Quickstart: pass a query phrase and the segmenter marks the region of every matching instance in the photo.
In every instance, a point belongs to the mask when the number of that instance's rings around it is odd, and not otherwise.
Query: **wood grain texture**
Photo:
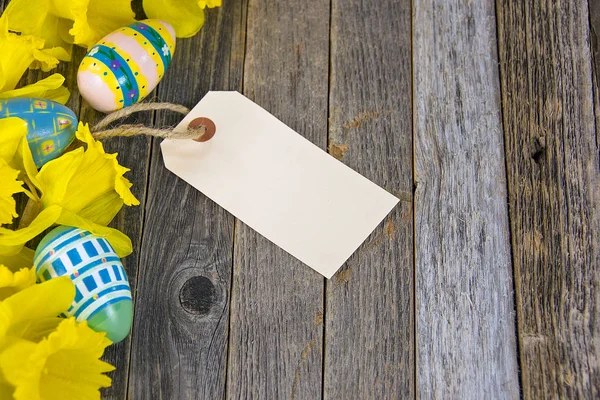
[[[594,92],[596,97],[598,94],[598,83],[600,80],[600,1],[593,0],[589,2],[590,35],[591,43],[591,54],[593,62],[594,80]]]
[[[135,399],[149,399],[160,398],[179,399],[198,398],[209,399],[222,398],[225,390],[225,373],[230,289],[233,218],[209,199],[167,170],[163,164],[158,139],[152,145],[151,164],[134,322],[129,388],[128,397]],[[172,65],[160,85],[160,99],[192,107],[210,90],[240,90],[245,16],[245,0],[223,2],[223,8],[208,10],[206,22],[200,33],[191,39],[179,40]],[[157,114],[156,125],[176,125],[181,116]]]
[[[324,279],[319,274],[295,259],[238,220],[235,229],[234,269],[232,294],[229,360],[227,382],[227,399],[315,399],[321,396],[322,367],[323,297]],[[329,1],[264,0],[249,2],[247,33],[247,44],[244,74],[244,94],[320,147],[325,149],[327,130],[327,86],[328,62]]]
[[[103,141],[104,148],[107,153],[118,153],[118,162],[131,170],[126,175],[133,185],[131,189],[135,196],[140,201],[140,205],[135,207],[124,207],[109,225],[123,232],[132,240],[133,250],[132,254],[121,260],[127,274],[135,308],[137,282],[146,195],[151,145],[151,140],[146,137],[134,137],[132,138],[111,138]],[[109,346],[102,359],[116,367],[115,371],[111,373],[112,386],[101,391],[103,399],[123,399],[127,396],[129,375],[131,344],[134,338],[132,333],[120,343]],[[71,101],[76,97],[79,101],[79,120],[92,126],[106,115],[92,109],[87,102],[80,97],[78,91],[72,94]],[[85,49],[77,47],[74,51],[67,78],[69,90],[77,90],[76,74],[80,61],[86,53]],[[129,120],[120,121],[120,123],[138,123],[152,126],[154,119],[152,113],[143,113],[132,116]],[[141,1],[137,0],[131,4],[134,9],[141,9]],[[157,90],[150,97],[156,94]]]
[[[130,207],[124,206],[109,226],[117,229],[124,233],[131,239],[133,247],[133,253],[121,260],[126,271],[132,293],[132,297],[135,305],[137,280],[144,214],[149,166],[151,140],[146,137],[125,137],[101,140],[107,153],[118,153],[117,161],[131,170],[124,176],[132,182],[132,192],[140,202],[140,206]],[[122,399],[126,397],[128,381],[131,345],[134,336],[131,334],[120,343],[111,345],[106,351],[102,359],[114,366],[116,370],[110,374],[112,381],[112,387],[102,390],[102,396],[106,399]],[[76,93],[71,96],[80,100],[79,120],[92,126],[106,115],[96,111]],[[70,69],[75,74],[67,76],[69,89],[77,88],[76,73],[79,64],[85,53],[85,49],[77,48],[74,54]],[[153,113],[142,113],[120,122],[145,124],[151,126],[153,122]]]
[[[122,260],[129,282],[132,294],[134,305],[136,300],[136,289],[139,260],[149,165],[151,140],[145,137],[136,137],[132,138],[111,138],[102,141],[106,153],[118,153],[118,162],[131,170],[125,176],[133,185],[131,189],[133,193],[140,202],[140,206],[132,207],[124,206],[109,226],[117,229],[124,233],[131,239],[133,247],[133,253]],[[112,380],[111,387],[101,390],[103,399],[126,399],[129,374],[131,343],[134,338],[131,334],[121,342],[108,347],[102,359],[115,367],[115,371],[109,374]],[[60,63],[57,71],[65,76],[65,84],[71,92],[71,97],[67,105],[78,114],[79,120],[92,126],[106,115],[96,111],[79,95],[77,84],[77,72],[79,64],[86,53],[86,49],[74,45],[72,61],[68,63]],[[154,116],[150,113],[136,115],[121,122],[152,125]],[[135,1],[132,6],[139,8],[141,1]]]
[[[519,388],[507,202],[507,189],[503,143],[494,2],[490,0],[473,2],[430,0],[414,3],[413,39],[415,170],[417,188],[415,194],[416,248],[417,392],[420,397],[473,399],[494,398],[519,398]]]
[[[376,4],[358,0],[334,0],[332,5],[329,152],[344,163],[400,198],[401,202],[332,279],[327,282],[325,325],[326,325],[324,399],[393,399],[414,397],[414,324],[413,279],[412,162],[410,1],[382,0]]]
[[[588,5],[586,1],[532,1],[517,2],[498,0],[497,7],[503,108],[509,189],[509,199],[514,261],[523,398],[528,399],[553,398],[600,398],[600,324],[598,318],[600,310],[600,186],[598,132],[594,117]]]

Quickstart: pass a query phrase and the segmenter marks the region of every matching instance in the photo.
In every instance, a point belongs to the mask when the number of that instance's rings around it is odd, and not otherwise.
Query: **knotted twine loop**
[[[113,137],[131,137],[141,135],[170,139],[193,139],[197,141],[205,141],[210,139],[214,135],[215,129],[214,125],[211,121],[204,118],[197,118],[190,122],[186,130],[178,131],[174,131],[174,127],[168,127],[158,128],[148,127],[142,124],[126,124],[113,128],[101,130],[116,121],[135,113],[145,111],[168,110],[182,114],[187,115],[190,110],[184,106],[170,103],[142,103],[135,104],[112,113],[108,115],[91,128],[92,136],[97,139],[103,139]],[[30,225],[41,209],[41,203],[30,199],[29,200],[19,220],[18,230],[24,228]],[[66,150],[68,151],[83,145],[82,142],[76,141]]]
[[[202,125],[190,124],[186,130],[181,130],[175,131],[173,127],[165,127],[159,128],[149,127],[142,124],[126,124],[103,130],[107,126],[116,121],[138,112],[146,111],[167,110],[186,115],[191,111],[184,106],[170,103],[138,103],[114,112],[108,115],[90,129],[95,139],[103,139],[113,137],[129,137],[143,135],[168,139],[194,139],[202,142],[203,137],[207,132],[206,126]]]

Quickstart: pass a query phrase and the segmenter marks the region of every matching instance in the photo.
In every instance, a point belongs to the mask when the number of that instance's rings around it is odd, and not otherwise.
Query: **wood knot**
[[[546,148],[546,144],[545,137],[535,137],[532,146],[531,156],[536,164],[540,164],[544,161]]]
[[[180,303],[184,310],[191,314],[203,316],[209,314],[212,306],[214,304],[216,297],[216,290],[214,285],[210,279],[202,276],[196,276],[187,280],[183,285],[180,291],[179,297]]]

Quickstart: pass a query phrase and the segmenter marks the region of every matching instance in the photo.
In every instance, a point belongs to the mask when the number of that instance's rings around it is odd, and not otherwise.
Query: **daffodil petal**
[[[27,129],[27,123],[19,118],[10,117],[12,118],[6,118],[0,119],[0,158],[10,165],[14,168],[13,161],[23,141],[26,141]]]
[[[43,51],[48,53],[57,59],[63,61],[71,61],[72,40],[68,41],[65,39],[72,24],[66,26],[63,19],[49,13],[50,5],[50,0],[36,2],[35,7],[32,7],[30,0],[11,0],[3,14],[9,19],[9,29],[14,32],[38,37],[44,39],[44,47]],[[42,67],[41,63],[35,61],[30,68],[38,68]]]
[[[13,399],[14,387],[9,384],[4,382],[0,382],[0,399]]]
[[[27,320],[11,324],[10,329],[7,333],[7,336],[16,337],[34,342],[38,342],[53,332],[56,328],[64,319],[60,317],[47,317],[31,320]]]
[[[34,50],[43,47],[43,41],[32,36],[22,36],[9,32],[8,27],[8,20],[5,15],[0,18],[0,54],[3,55],[0,61],[3,85],[0,87],[0,91],[11,90],[15,87],[25,71],[34,60],[33,53]]]
[[[68,210],[64,210],[57,222],[61,225],[76,227],[90,232],[97,236],[104,237],[111,245],[117,254],[121,259],[132,253],[132,244],[130,238],[118,230],[100,225],[87,220]]]
[[[123,206],[123,201],[119,195],[115,192],[97,198],[77,213],[81,217],[94,222],[100,225],[104,226],[108,225]]]
[[[98,41],[109,33],[119,28],[133,23],[135,15],[131,8],[130,0],[54,0],[51,2],[50,13],[65,19],[73,21],[73,25],[69,32],[74,38],[74,43],[80,45],[90,48]]]
[[[140,203],[130,190],[132,186],[131,182],[123,176],[127,172],[131,169],[119,165],[117,161],[118,153],[110,154],[105,154],[103,147],[102,142],[95,140],[92,135],[87,124],[80,123],[76,134],[78,139],[79,139],[88,145],[88,151],[91,151],[98,156],[103,155],[105,159],[114,159],[112,166],[115,172],[114,188],[115,190],[123,200],[124,204],[129,206],[134,205],[139,205]]]
[[[45,164],[32,182],[42,191],[42,202],[45,207],[55,204],[63,207],[92,223],[106,225],[111,221],[123,205],[136,205],[140,203],[130,191],[131,183],[123,176],[129,169],[119,165],[115,154],[105,154],[102,143],[93,139],[88,126],[80,123],[76,134],[78,139],[87,144],[87,149],[79,148]]]
[[[177,38],[185,38],[193,36],[200,30],[204,23],[205,19],[204,12],[197,0],[171,0],[167,1],[161,0],[143,0],[143,7],[146,14],[149,18],[154,18],[162,20],[172,25],[175,30]]]
[[[40,284],[33,285],[12,295],[0,303],[0,306],[7,310],[10,317],[11,325],[20,323],[24,321],[31,320],[54,317],[66,311],[72,304],[75,294],[75,288],[73,283],[68,276],[51,279]],[[10,327],[6,330],[10,333]]]
[[[58,65],[59,61],[55,54],[65,54],[59,50],[55,49],[48,49],[46,50],[42,49],[40,50],[34,50],[33,53],[34,59],[29,66],[30,69],[40,69],[45,72],[49,71],[53,69]]]
[[[6,228],[0,228],[0,257],[18,254],[23,248],[25,243],[37,236],[54,224],[76,227],[90,232],[97,236],[105,238],[111,245],[114,249],[117,255],[122,258],[132,253],[132,243],[128,236],[116,229],[103,226],[81,217],[75,213],[58,205],[52,205],[42,210],[28,227],[14,231]]]
[[[9,31],[9,24],[7,16],[3,15],[0,19],[0,53],[2,56],[0,59],[0,84],[1,82],[0,91],[5,91],[14,89],[25,71],[36,59],[44,70],[48,70],[56,66],[58,60],[50,54],[39,52],[44,46],[44,41],[36,36],[30,35],[19,35]]]
[[[26,288],[35,284],[36,280],[36,275],[34,267],[28,268],[23,268],[16,272],[11,271],[8,267],[0,264],[0,301]]]
[[[222,4],[222,0],[198,0],[198,5],[200,8],[204,8],[206,7],[211,8],[220,7]]]
[[[18,215],[16,211],[16,202],[13,196],[14,194],[25,191],[22,186],[23,182],[18,180],[19,171],[10,167],[4,159],[0,158],[0,225],[4,224],[8,224],[12,222],[13,218],[16,218]]]
[[[57,222],[63,210],[60,206],[53,205],[41,211],[40,213],[28,227],[14,231],[10,229],[0,228],[0,255],[13,255],[19,253],[22,249],[25,243],[37,236]]]
[[[15,386],[13,382],[18,382],[20,377],[24,375],[21,371],[22,365],[26,363],[36,348],[36,343],[18,338],[9,338],[4,340],[2,348],[2,352],[0,352],[0,371],[8,382]],[[41,400],[39,396],[35,397],[31,397],[30,400]],[[37,382],[32,382],[29,384],[33,386],[38,386]],[[16,400],[16,394],[14,394],[15,398]]]
[[[65,79],[62,75],[56,73],[46,78],[21,88],[7,91],[0,93],[0,99],[4,99],[22,97],[36,97],[55,101],[59,103],[64,104],[69,100],[70,94],[69,90],[62,85]]]
[[[11,255],[4,255],[0,254],[0,264],[4,265],[12,271],[15,272],[23,268],[29,268],[33,263],[34,255],[35,251],[24,246],[18,253]]]
[[[49,8],[49,1],[37,1],[33,8],[30,0],[11,0],[8,4],[3,14],[8,20],[8,28],[12,31],[28,35],[37,35],[46,18]]]
[[[84,148],[78,148],[65,154],[58,158],[50,161],[42,167],[37,175],[35,184],[39,187],[42,192],[42,199],[44,206],[55,204],[61,204],[66,194],[70,180],[78,170],[84,156]]]
[[[0,159],[4,160],[10,167],[20,171],[20,179],[26,179],[26,175],[34,179],[37,173],[37,171],[27,140],[27,133],[28,127],[26,122],[18,118],[11,117],[9,118],[0,119]]]
[[[114,370],[113,366],[99,359],[110,342],[103,333],[95,332],[84,323],[77,323],[74,318],[69,318],[62,321],[54,332],[37,344],[23,340],[11,340],[8,344],[7,348],[0,356],[0,367],[8,382],[16,387],[14,395],[16,400],[25,399],[39,399],[43,393],[44,399],[87,399],[100,397],[99,388],[111,386],[111,379],[103,373]],[[21,360],[20,364],[14,360]]]

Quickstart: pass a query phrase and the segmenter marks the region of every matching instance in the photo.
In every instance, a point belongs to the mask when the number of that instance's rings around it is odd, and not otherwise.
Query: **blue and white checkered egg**
[[[59,226],[46,235],[35,252],[34,263],[38,280],[42,282],[61,276],[69,276],[75,285],[76,293],[72,306],[64,313],[66,317],[74,316],[78,321],[87,321],[89,326],[96,331],[104,331],[113,342],[118,342],[126,337],[131,327],[133,310],[131,292],[125,271],[120,260],[107,240],[78,228]]]

